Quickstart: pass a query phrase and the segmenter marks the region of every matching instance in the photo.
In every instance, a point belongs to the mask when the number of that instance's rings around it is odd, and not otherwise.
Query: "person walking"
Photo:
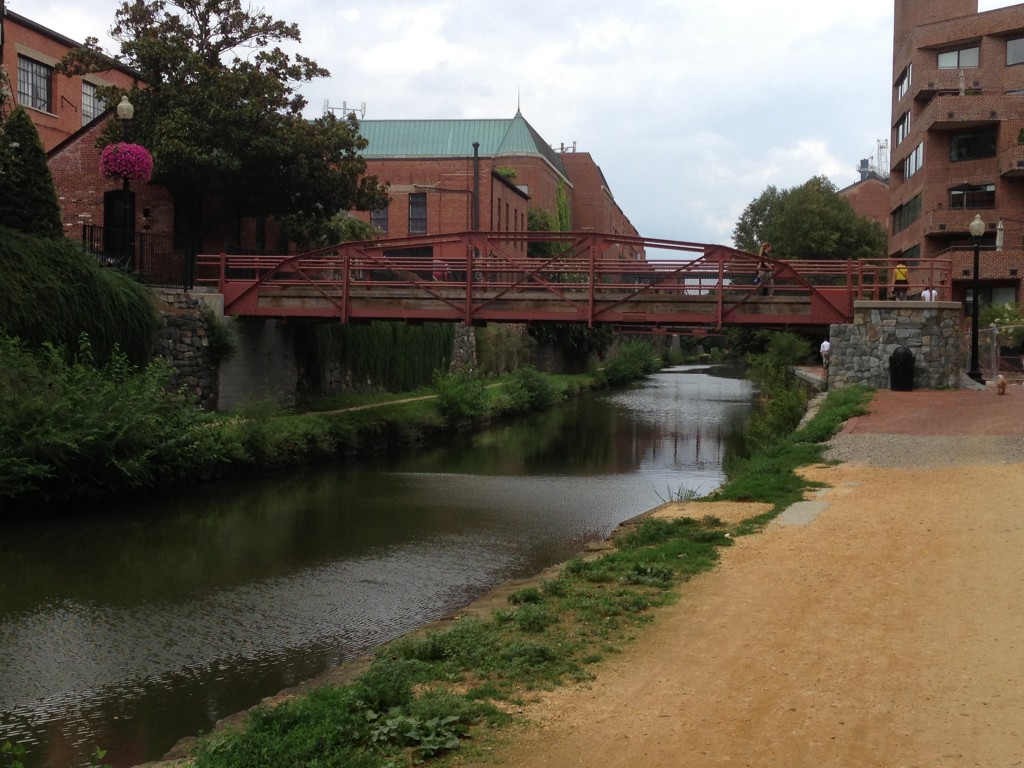
[[[893,271],[894,296],[897,301],[902,301],[906,298],[909,282],[909,271],[907,266],[904,261],[900,260],[897,264]]]
[[[758,255],[759,261],[757,268],[757,280],[760,290],[761,296],[769,296],[773,295],[774,289],[774,283],[773,270],[769,260],[772,249],[772,245],[768,242],[761,244]]]
[[[826,339],[822,341],[819,349],[822,360],[823,367],[827,370],[830,364],[831,350],[830,340]]]

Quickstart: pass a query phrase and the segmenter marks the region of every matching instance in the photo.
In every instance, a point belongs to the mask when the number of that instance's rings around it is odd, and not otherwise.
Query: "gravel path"
[[[843,464],[805,468],[804,475],[829,487],[814,494],[824,508],[801,525],[772,524],[759,534],[740,538],[724,552],[720,567],[685,584],[679,603],[668,608],[625,651],[602,662],[592,683],[543,693],[524,710],[533,724],[482,761],[454,760],[461,766],[636,768],[710,768],[714,766],[785,766],[789,768],[1024,766],[1024,474],[1024,391],[1000,398],[994,391],[878,393],[873,398],[870,414],[850,421],[828,450],[829,457]],[[734,520],[761,510],[734,505],[714,512]]]

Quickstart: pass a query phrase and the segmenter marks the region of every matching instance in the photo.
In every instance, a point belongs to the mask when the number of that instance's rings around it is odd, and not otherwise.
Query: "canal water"
[[[685,492],[704,495],[720,484],[727,443],[740,431],[750,409],[751,385],[726,368],[679,367],[658,373],[636,390],[586,395],[549,412],[409,456],[359,467],[328,467],[243,482],[221,483],[170,497],[27,524],[0,523],[0,740],[23,743],[27,768],[65,768],[87,764],[96,745],[108,750],[103,762],[121,768],[161,757],[180,737],[207,732],[215,721],[368,651],[409,630],[452,613],[506,580],[528,576],[578,553],[588,541],[605,537],[620,523]]]

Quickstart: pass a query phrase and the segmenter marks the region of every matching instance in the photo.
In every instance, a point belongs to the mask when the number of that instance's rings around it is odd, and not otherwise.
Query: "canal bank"
[[[538,694],[521,711],[533,725],[481,751],[465,750],[457,765],[542,767],[581,764],[611,768],[781,764],[798,766],[1014,764],[1022,758],[1019,731],[1024,663],[1017,647],[1023,629],[1019,553],[1024,541],[1018,506],[1024,491],[1024,392],[1015,387],[1003,398],[991,391],[875,393],[869,415],[853,418],[831,443],[827,457],[844,463],[806,468],[804,475],[829,487],[817,494],[821,513],[794,526],[781,517],[757,536],[739,538],[716,570],[689,581],[678,603],[665,609],[625,652],[601,662],[593,681]],[[750,505],[666,504],[651,514],[723,515],[736,522],[762,510]],[[473,610],[498,608],[522,582],[494,591]]]
[[[657,375],[640,388],[580,397],[557,409],[432,450],[417,451],[390,465],[343,469],[330,467],[208,487],[203,493],[161,503],[5,530],[4,546],[13,567],[5,574],[0,632],[0,736],[30,747],[28,766],[69,766],[71,748],[105,747],[114,766],[135,765],[165,753],[182,734],[204,733],[220,718],[411,629],[448,614],[496,585],[570,558],[585,542],[604,537],[621,521],[645,511],[682,486],[709,489],[718,484],[727,436],[747,420],[750,383],[691,366]],[[82,551],[103,551],[107,555],[82,562]]]

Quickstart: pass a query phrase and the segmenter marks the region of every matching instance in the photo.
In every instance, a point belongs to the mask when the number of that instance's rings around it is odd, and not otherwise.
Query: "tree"
[[[17,107],[0,127],[0,225],[39,237],[55,238],[63,235],[60,209],[46,157],[37,129],[25,109]]]
[[[129,92],[135,108],[130,139],[149,148],[155,159],[153,181],[171,189],[179,215],[201,233],[203,199],[214,195],[222,201],[226,217],[298,216],[327,219],[344,210],[371,210],[387,204],[386,189],[373,177],[365,177],[365,160],[358,154],[366,145],[354,114],[342,119],[330,114],[308,121],[301,115],[306,102],[296,88],[329,72],[301,54],[289,56],[276,43],[302,40],[297,25],[276,20],[262,11],[242,7],[240,0],[127,0],[118,8],[110,35],[120,44],[122,62],[138,71],[145,85]],[[109,68],[110,63],[91,38],[84,49],[70,53],[61,64],[61,71],[72,74]],[[108,144],[121,138],[119,125],[112,121],[101,141]],[[102,94],[110,104],[121,98],[118,91],[108,90]]]
[[[816,176],[799,186],[780,191],[772,185],[746,207],[734,229],[733,240],[737,248],[756,254],[762,242],[772,242],[775,258],[794,259],[854,259],[884,256],[886,251],[886,236],[882,227],[874,220],[858,215],[846,198],[838,194],[836,187],[824,176]]]

